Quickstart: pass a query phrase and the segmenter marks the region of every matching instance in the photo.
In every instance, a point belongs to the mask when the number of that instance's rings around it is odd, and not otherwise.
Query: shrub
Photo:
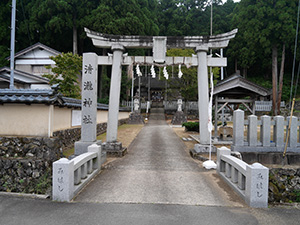
[[[183,123],[182,126],[186,128],[184,129],[187,131],[192,131],[199,132],[199,122],[185,122],[187,123]]]

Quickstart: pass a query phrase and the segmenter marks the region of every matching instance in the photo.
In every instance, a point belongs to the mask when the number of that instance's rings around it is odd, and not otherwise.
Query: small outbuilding
[[[250,112],[251,114],[255,114],[255,101],[263,99],[265,100],[269,98],[272,90],[267,89],[252,82],[243,77],[238,73],[236,73],[221,81],[215,86],[213,94],[214,94],[215,108],[215,130],[217,130],[217,115],[221,112],[223,108],[227,107],[232,112],[237,109],[241,106],[243,106],[245,110]]]

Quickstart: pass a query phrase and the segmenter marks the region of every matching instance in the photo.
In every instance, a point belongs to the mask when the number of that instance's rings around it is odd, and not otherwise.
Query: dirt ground
[[[118,128],[118,141],[122,142],[123,147],[129,147],[130,144],[134,139],[143,127],[145,125],[140,124],[136,125],[126,124],[122,125]],[[72,149],[66,149],[63,151],[63,155],[66,157],[68,157],[74,154],[74,148],[70,148]],[[106,133],[100,134],[102,135],[97,136],[97,140],[102,140],[102,142],[105,142],[106,140]]]
[[[199,133],[195,132],[187,131],[186,132],[184,127],[174,126],[172,126],[173,129],[177,136],[181,138],[191,138],[190,135],[199,135]],[[189,154],[190,149],[193,149],[195,144],[199,143],[193,139],[192,141],[184,141],[184,143],[186,147],[185,151]],[[209,158],[209,154],[208,153],[204,153],[200,155],[202,156],[201,157],[208,159]],[[212,153],[211,158],[212,160],[216,161],[216,153]],[[171,120],[167,120],[167,122],[170,126],[171,124]],[[222,145],[215,145],[217,148],[224,146]],[[230,145],[225,146],[229,148],[230,148]]]
[[[145,125],[141,124],[125,124],[118,127],[118,136],[117,140],[122,143],[122,146],[125,147],[129,147],[130,144],[138,134],[143,127]],[[106,133],[100,135],[96,138],[99,140],[103,140],[101,141],[104,142],[106,141]]]

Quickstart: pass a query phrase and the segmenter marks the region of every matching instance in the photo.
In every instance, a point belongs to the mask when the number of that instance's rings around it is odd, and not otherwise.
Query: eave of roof
[[[266,96],[270,95],[270,90],[269,90],[250,81],[246,79],[239,75],[234,74],[234,75],[231,76],[225,79],[217,84],[214,89],[214,95],[220,95],[231,89],[238,88],[242,88],[249,91],[254,93],[257,95],[262,96]]]
[[[46,83],[48,84],[49,82],[50,81],[46,78],[32,74],[18,70],[14,70],[15,72],[16,73],[22,76],[28,77],[34,79],[35,79],[41,82]],[[10,74],[10,68],[6,67],[2,67],[1,69],[0,67],[0,73],[2,72],[6,72]]]
[[[28,47],[20,51],[15,54],[15,58],[16,58],[33,50],[37,48],[42,48],[56,55],[58,55],[62,53],[58,51],[39,42],[38,42],[36,43],[35,44]],[[10,57],[8,57],[7,60],[10,60]]]
[[[6,82],[10,82],[10,77],[5,75],[6,74],[0,74],[0,78],[3,80],[8,81]],[[14,80],[16,83],[23,84],[28,84],[25,82],[15,78]]]

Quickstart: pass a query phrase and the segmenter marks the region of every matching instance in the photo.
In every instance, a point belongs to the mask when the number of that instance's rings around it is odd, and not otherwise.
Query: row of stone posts
[[[283,116],[275,116],[273,120],[271,120],[271,117],[266,115],[262,116],[260,121],[257,118],[257,116],[253,115],[248,116],[247,120],[244,119],[244,111],[240,110],[235,110],[233,118],[233,142],[232,149],[236,151],[245,152],[283,152],[283,148],[285,147],[285,139],[290,118],[291,117],[287,117],[287,121]],[[293,116],[291,122],[290,130],[290,134],[288,138],[288,152],[295,152],[299,150],[297,138],[298,131],[300,123],[299,124],[298,118]],[[247,126],[246,133],[247,131],[246,142],[244,133],[245,131],[245,126]],[[271,135],[272,125],[273,127],[273,140],[271,140]],[[260,130],[260,140],[258,140],[258,130]]]

